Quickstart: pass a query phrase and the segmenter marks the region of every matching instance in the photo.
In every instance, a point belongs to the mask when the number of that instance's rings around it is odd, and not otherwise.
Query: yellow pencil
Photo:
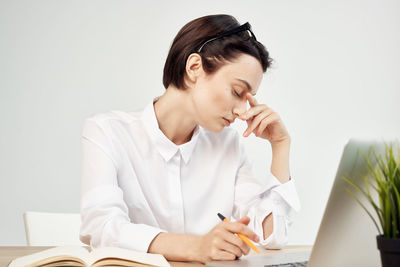
[[[255,251],[258,253],[259,251],[257,247],[244,235],[240,233],[237,233],[238,236],[250,247]],[[219,218],[223,221],[224,221],[228,222],[229,220],[225,218],[222,214],[219,213],[217,214]]]

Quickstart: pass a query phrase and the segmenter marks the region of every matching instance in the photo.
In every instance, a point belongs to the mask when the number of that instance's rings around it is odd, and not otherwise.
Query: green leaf
[[[345,189],[358,203],[367,213],[374,223],[380,234],[382,229],[384,236],[390,238],[400,238],[400,152],[400,143],[398,141],[388,144],[384,141],[385,149],[383,153],[377,154],[372,146],[365,157],[367,165],[367,174],[362,178],[366,189],[364,190],[353,182],[351,178],[342,176],[342,178],[350,187]],[[377,222],[370,212],[355,194],[355,192],[361,193],[361,196],[366,198],[378,216],[380,227],[378,226]],[[378,196],[378,202],[374,201],[372,194],[374,190]],[[372,158],[374,163],[372,163]]]
[[[376,227],[379,234],[380,235],[382,235],[382,233],[376,221],[372,215],[368,210],[357,197],[352,191],[347,188],[344,189],[359,203],[359,204],[367,213],[372,220],[375,226]]]

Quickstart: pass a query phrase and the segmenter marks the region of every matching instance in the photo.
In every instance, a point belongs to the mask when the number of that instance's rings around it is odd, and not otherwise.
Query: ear
[[[202,63],[202,59],[200,55],[196,53],[191,53],[193,54],[190,54],[186,62],[186,72],[187,82],[191,83],[195,83],[196,82],[198,77],[203,73]]]

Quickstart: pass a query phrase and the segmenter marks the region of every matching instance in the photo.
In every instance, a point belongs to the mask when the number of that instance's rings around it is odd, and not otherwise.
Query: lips
[[[227,127],[228,126],[234,121],[232,119],[232,121],[225,118],[223,118]]]

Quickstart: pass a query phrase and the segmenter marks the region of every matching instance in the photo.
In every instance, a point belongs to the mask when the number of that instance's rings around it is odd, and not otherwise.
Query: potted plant
[[[350,177],[342,177],[350,187],[346,189],[367,213],[372,220],[378,230],[377,243],[378,249],[380,250],[382,266],[385,267],[400,266],[400,148],[398,142],[394,142],[389,144],[385,144],[384,153],[378,154],[372,148],[372,157],[365,157],[368,168],[367,175],[363,177],[365,188],[362,188],[351,181]],[[356,195],[355,191],[361,192],[361,196],[365,196],[375,212],[379,221],[377,222],[365,205],[360,200]],[[373,199],[373,194],[374,190],[377,194],[377,200]]]

